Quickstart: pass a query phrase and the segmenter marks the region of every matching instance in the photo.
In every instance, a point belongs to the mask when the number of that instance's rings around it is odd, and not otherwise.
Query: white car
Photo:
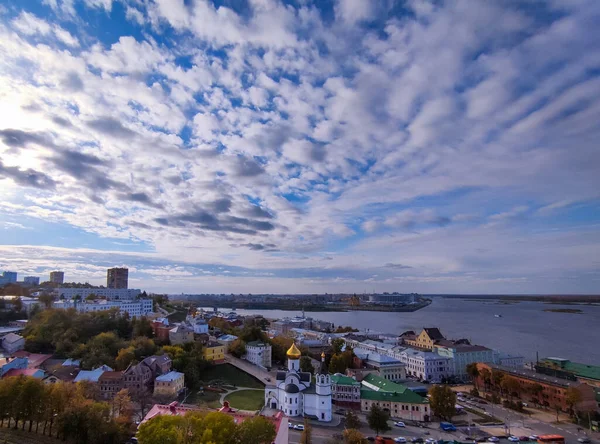
[[[304,431],[304,425],[302,424],[298,424],[294,426],[294,428],[295,430]]]
[[[427,444],[437,444],[437,441],[435,439],[431,438],[427,438],[425,442]]]
[[[499,438],[498,438],[494,436],[488,438],[488,442],[497,443],[500,441]]]
[[[539,437],[538,435],[533,435],[529,436],[529,439],[532,441],[536,441],[540,438]]]
[[[294,427],[294,425],[290,422],[288,422],[288,427],[289,429],[293,429]]]
[[[394,442],[397,443],[403,443],[401,444],[407,443],[407,439],[404,437],[396,437],[395,439],[394,437]]]
[[[510,436],[509,438],[508,436],[508,440],[511,442],[516,443],[520,441],[518,437],[514,436]]]
[[[405,427],[405,423],[400,421],[396,422],[393,424],[397,427]]]

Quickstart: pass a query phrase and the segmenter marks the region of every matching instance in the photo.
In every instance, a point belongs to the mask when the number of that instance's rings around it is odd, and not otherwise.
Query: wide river
[[[345,312],[306,312],[306,316],[331,322],[336,325],[349,326],[362,330],[369,329],[375,331],[399,334],[407,330],[419,331],[424,327],[438,327],[446,337],[451,339],[466,338],[474,344],[478,344],[510,353],[524,355],[526,362],[534,361],[538,352],[540,357],[560,357],[588,364],[600,365],[600,305],[572,305],[566,306],[526,301],[513,304],[503,304],[496,300],[485,301],[454,298],[433,297],[432,305],[412,313],[359,311]],[[267,310],[244,310],[240,309],[236,312],[242,315],[251,314],[260,314],[269,318],[280,318],[301,315],[299,311]],[[558,309],[560,308],[582,309],[584,314],[544,312],[543,309]],[[498,319],[495,314],[503,315]]]

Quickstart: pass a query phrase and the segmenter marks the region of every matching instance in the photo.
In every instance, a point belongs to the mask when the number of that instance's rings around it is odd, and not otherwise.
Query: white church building
[[[324,361],[321,367],[321,373],[315,375],[316,383],[311,382],[312,373],[300,371],[300,359],[301,353],[294,343],[287,352],[288,362],[288,370],[277,372],[276,385],[265,386],[265,406],[269,408],[278,409],[289,417],[300,417],[304,416],[326,422],[331,421],[332,417],[332,396],[330,375],[326,373]],[[323,362],[325,355],[321,354]]]

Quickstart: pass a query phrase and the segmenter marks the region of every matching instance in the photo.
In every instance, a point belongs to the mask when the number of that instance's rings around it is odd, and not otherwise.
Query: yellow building
[[[209,341],[206,345],[203,352],[204,359],[211,361],[223,361],[225,358],[225,346],[222,344],[215,341]]]
[[[176,371],[173,371],[157,377],[155,380],[154,391],[154,395],[159,395],[173,397],[177,396],[184,388],[184,374]]]
[[[426,350],[432,350],[434,345],[437,341],[446,339],[441,333],[438,328],[424,328],[419,335],[414,338],[404,338],[404,344],[414,347]]]

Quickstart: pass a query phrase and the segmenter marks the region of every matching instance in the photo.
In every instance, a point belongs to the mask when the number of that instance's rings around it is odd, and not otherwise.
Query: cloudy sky
[[[392,291],[430,293],[600,293],[600,2],[596,0],[500,1],[338,0],[13,0],[0,3],[0,268],[45,278],[52,269],[65,270],[67,280],[104,284],[107,266],[129,266],[131,287],[170,292],[351,292]]]

